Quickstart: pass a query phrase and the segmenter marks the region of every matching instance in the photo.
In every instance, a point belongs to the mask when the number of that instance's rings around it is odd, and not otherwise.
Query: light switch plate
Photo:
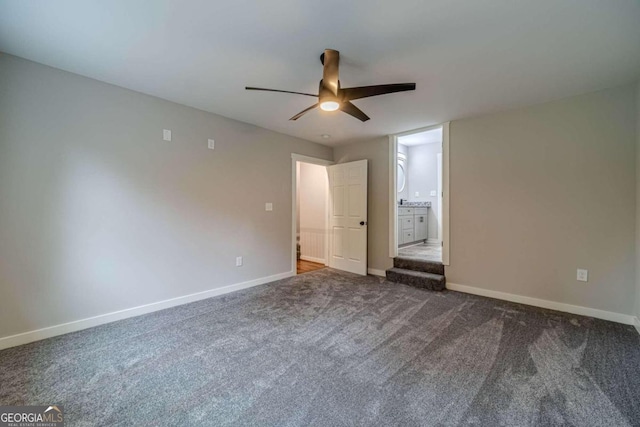
[[[417,190],[415,193],[415,197],[419,197],[419,193]]]
[[[587,282],[588,280],[588,270],[584,269],[578,269],[577,272],[577,281]]]
[[[215,148],[215,141],[212,139],[208,139],[208,148],[212,150]]]
[[[237,258],[236,256],[236,266],[238,267],[243,265],[243,258],[242,256],[238,256]]]
[[[436,197],[437,195],[437,191],[433,190],[431,191],[430,192],[430,196],[432,197]]]
[[[171,141],[172,137],[171,132],[171,130],[165,129],[163,129],[163,140],[166,141]]]
[[[265,206],[265,210],[268,211],[273,211],[273,204],[271,203],[266,203]]]

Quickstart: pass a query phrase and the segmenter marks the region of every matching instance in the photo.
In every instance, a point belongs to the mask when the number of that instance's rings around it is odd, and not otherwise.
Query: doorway
[[[316,263],[314,270],[326,266],[362,275],[367,275],[367,177],[368,161],[364,160],[334,165],[333,162],[292,153],[292,255],[291,264],[292,272],[306,272],[312,263]]]
[[[391,136],[389,141],[390,159],[390,256],[416,259],[449,265],[448,153],[449,147],[449,125],[445,124],[423,128]]]
[[[327,249],[328,219],[328,179],[326,166],[300,161],[296,161],[297,184],[296,205],[297,203],[296,216],[296,270],[298,274],[314,271],[325,267],[328,263]]]
[[[293,154],[292,158],[293,176],[293,231],[293,252],[292,269],[297,275],[321,269],[328,265],[328,243],[329,193],[327,167],[334,162]]]

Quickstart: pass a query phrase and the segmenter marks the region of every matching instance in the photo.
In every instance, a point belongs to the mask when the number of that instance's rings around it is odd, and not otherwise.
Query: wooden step
[[[400,283],[418,288],[431,290],[440,291],[445,289],[446,281],[444,275],[435,274],[421,271],[410,270],[401,268],[392,268],[386,271],[386,276],[389,281]]]
[[[394,257],[394,268],[418,271],[439,275],[444,275],[445,273],[444,266],[441,262],[429,261],[411,257]]]

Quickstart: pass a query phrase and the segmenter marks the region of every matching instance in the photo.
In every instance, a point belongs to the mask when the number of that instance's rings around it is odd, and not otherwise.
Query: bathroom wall
[[[398,146],[398,153],[403,153],[406,159],[404,162],[404,169],[405,183],[404,187],[402,191],[398,192],[398,202],[400,202],[400,199],[407,201],[409,200],[409,174],[408,176],[409,168],[409,147],[406,146],[399,143]]]
[[[406,201],[410,200],[410,196],[408,182],[409,154],[409,147],[399,143],[397,144],[398,152],[404,154],[407,160],[404,162],[405,174],[405,185],[403,191],[398,192],[397,200],[402,199]]]
[[[435,241],[439,240],[438,231],[439,220],[438,215],[439,197],[435,196],[430,196],[430,191],[437,191],[438,186],[437,165],[437,155],[442,152],[441,143],[429,143],[408,147],[408,155],[409,161],[408,174],[408,201],[423,202],[427,201],[432,203],[428,215],[428,238]],[[415,196],[417,191],[420,196]]]

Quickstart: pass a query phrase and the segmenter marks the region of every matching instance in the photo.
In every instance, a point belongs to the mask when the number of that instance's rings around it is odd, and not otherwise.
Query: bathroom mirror
[[[397,192],[400,192],[399,193],[403,191],[405,187],[405,176],[404,163],[400,161],[399,161],[397,166]]]

